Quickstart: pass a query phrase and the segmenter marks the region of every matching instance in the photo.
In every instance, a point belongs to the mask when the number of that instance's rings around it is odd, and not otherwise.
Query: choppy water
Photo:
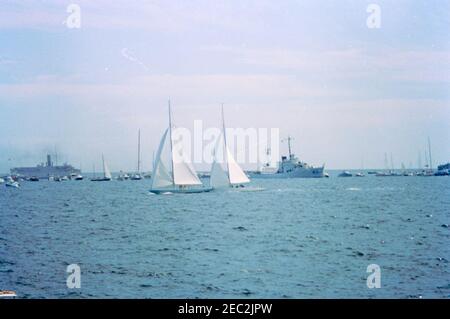
[[[0,187],[0,289],[15,290],[20,297],[31,298],[61,297],[68,298],[91,297],[152,298],[310,298],[314,297],[397,298],[450,298],[450,177],[380,177],[368,176],[364,178],[297,179],[287,180],[253,180],[252,186],[266,188],[258,192],[229,191],[187,195],[149,195],[150,180],[101,183],[87,181],[53,182],[24,182],[21,190]],[[81,289],[67,289],[66,284],[66,266],[73,263],[81,266]],[[366,267],[373,262],[381,267],[381,289],[368,289]]]

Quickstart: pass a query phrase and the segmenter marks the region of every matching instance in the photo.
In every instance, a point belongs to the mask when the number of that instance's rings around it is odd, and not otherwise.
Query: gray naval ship
[[[66,163],[62,165],[58,166],[53,164],[51,157],[51,155],[47,155],[47,163],[42,163],[34,167],[18,167],[10,169],[11,175],[21,176],[26,178],[35,177],[40,178],[57,177],[78,175],[81,174],[81,170],[77,169],[70,165]]]
[[[291,143],[292,137],[287,138],[288,143],[289,157],[282,156],[281,160],[278,165],[278,168],[271,166],[269,162],[263,165],[258,171],[249,173],[252,178],[317,178],[326,177],[326,174],[324,174],[324,164],[320,167],[313,167],[306,163],[299,160],[291,151]]]

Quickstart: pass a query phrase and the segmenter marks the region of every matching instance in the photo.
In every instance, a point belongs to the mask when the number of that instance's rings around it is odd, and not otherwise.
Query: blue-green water
[[[0,289],[14,290],[21,298],[42,298],[116,297],[125,298],[338,298],[411,298],[448,298],[450,294],[450,177],[383,177],[367,176],[363,178],[300,179],[282,180],[253,180],[251,186],[266,189],[255,192],[228,191],[186,195],[149,195],[150,180],[97,183],[87,181],[47,182],[23,182],[21,190],[0,187]],[[81,289],[68,289],[66,285],[66,266],[74,263],[81,267]],[[381,268],[381,288],[369,289],[366,284],[368,264],[378,264]]]

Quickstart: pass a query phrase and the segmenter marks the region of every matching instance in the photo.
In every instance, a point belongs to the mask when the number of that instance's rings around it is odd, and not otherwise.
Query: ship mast
[[[170,147],[171,160],[172,170],[172,177],[173,185],[175,185],[174,172],[174,165],[173,154],[173,150],[172,131],[172,122],[171,109],[170,98],[168,101],[169,125],[169,129]]]
[[[223,104],[222,102],[221,109],[222,121],[222,125],[224,140],[224,151],[223,156],[224,154],[224,160],[226,160],[227,169],[227,173],[228,181],[230,181],[230,170],[228,158],[228,152],[226,136],[226,130],[225,126],[224,113]]]
[[[293,139],[289,134],[287,138],[282,140],[283,141],[287,141],[288,143],[288,149],[289,155],[289,159],[292,159],[293,153],[292,155],[291,146],[291,140],[293,140]]]
[[[140,172],[140,128],[138,131],[138,156],[137,171],[139,175]]]

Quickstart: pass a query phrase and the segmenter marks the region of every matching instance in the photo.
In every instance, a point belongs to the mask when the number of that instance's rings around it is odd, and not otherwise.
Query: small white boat
[[[129,179],[129,175],[127,173],[123,173],[123,171],[120,171],[119,176],[118,175],[117,180],[122,181],[127,180]]]
[[[18,188],[20,187],[20,184],[16,181],[8,181],[10,182],[6,182],[5,186],[7,187]]]
[[[74,179],[74,180],[79,181],[84,179],[85,178],[81,175],[79,174],[75,176]]]
[[[4,179],[0,177],[0,184],[4,183],[6,181]]]
[[[17,297],[16,293],[14,291],[4,290],[0,290],[0,298],[12,298]]]
[[[364,177],[365,176],[364,173],[360,172],[359,172],[355,174],[355,177]]]
[[[133,175],[132,175],[130,179],[133,180],[141,180],[142,178],[142,176],[138,173]]]
[[[337,176],[339,177],[352,177],[353,175],[348,171],[344,171]]]

